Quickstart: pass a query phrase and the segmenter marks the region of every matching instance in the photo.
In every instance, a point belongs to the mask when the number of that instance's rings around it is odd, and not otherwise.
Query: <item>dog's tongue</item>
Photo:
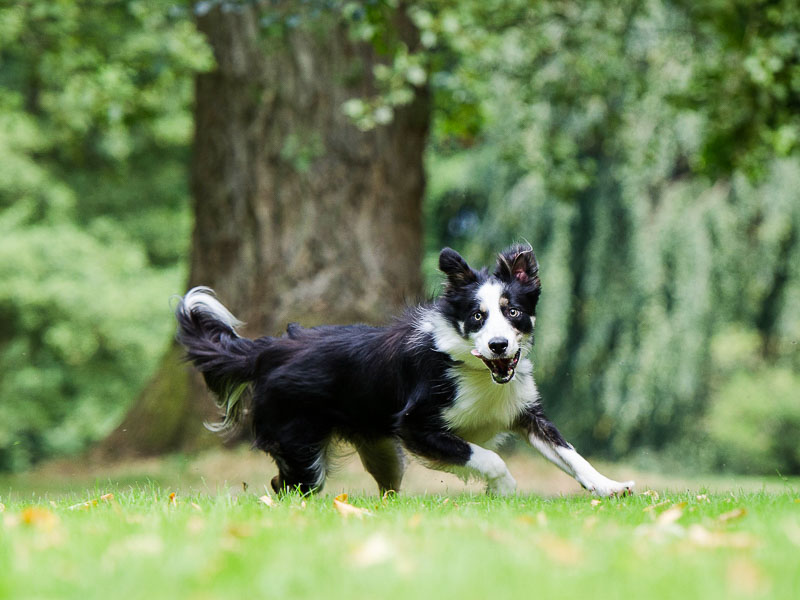
[[[472,348],[471,354],[481,359],[490,370],[494,379],[499,383],[506,383],[512,379],[520,354],[519,350],[513,358],[508,358],[488,359],[481,354],[478,350]]]

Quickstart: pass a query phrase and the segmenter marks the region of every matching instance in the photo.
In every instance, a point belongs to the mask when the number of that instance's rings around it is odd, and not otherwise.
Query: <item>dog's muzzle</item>
[[[515,370],[520,358],[521,352],[520,348],[512,358],[496,358],[492,359],[484,357],[476,350],[472,350],[471,353],[482,360],[490,370],[493,380],[499,384],[505,384],[512,380],[515,374]]]

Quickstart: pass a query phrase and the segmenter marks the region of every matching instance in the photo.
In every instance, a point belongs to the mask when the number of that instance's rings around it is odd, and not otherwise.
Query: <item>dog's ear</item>
[[[507,282],[517,281],[527,286],[532,286],[539,287],[540,284],[538,276],[538,263],[532,248],[527,245],[516,245],[509,248],[498,255],[497,266],[495,270],[494,275],[500,279]]]
[[[457,252],[449,247],[445,247],[441,252],[439,258],[439,268],[447,277],[448,283],[454,287],[459,287],[476,282],[478,278],[477,274]]]

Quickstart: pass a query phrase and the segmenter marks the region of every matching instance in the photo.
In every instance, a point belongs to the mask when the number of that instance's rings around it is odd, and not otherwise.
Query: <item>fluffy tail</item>
[[[219,300],[211,289],[206,287],[194,287],[181,299],[176,309],[178,328],[177,339],[186,350],[186,359],[192,362],[203,375],[208,387],[216,396],[216,402],[222,412],[222,422],[205,425],[209,430],[222,433],[232,433],[242,421],[245,402],[249,398],[250,384],[254,377],[255,362],[258,354],[253,340],[238,336],[236,329],[241,324]]]

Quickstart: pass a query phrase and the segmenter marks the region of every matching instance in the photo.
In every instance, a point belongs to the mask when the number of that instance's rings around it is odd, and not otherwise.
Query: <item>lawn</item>
[[[791,481],[776,491],[712,491],[699,487],[678,492],[646,490],[630,498],[595,500],[583,493],[546,497],[526,492],[512,498],[490,498],[474,492],[413,493],[386,498],[359,491],[346,498],[329,494],[306,498],[294,496],[278,501],[257,484],[221,486],[216,490],[165,486],[163,482],[130,483],[108,480],[85,490],[17,494],[3,481],[0,492],[0,598],[148,598],[488,598],[525,597],[674,598],[797,598],[800,587],[800,495]]]

